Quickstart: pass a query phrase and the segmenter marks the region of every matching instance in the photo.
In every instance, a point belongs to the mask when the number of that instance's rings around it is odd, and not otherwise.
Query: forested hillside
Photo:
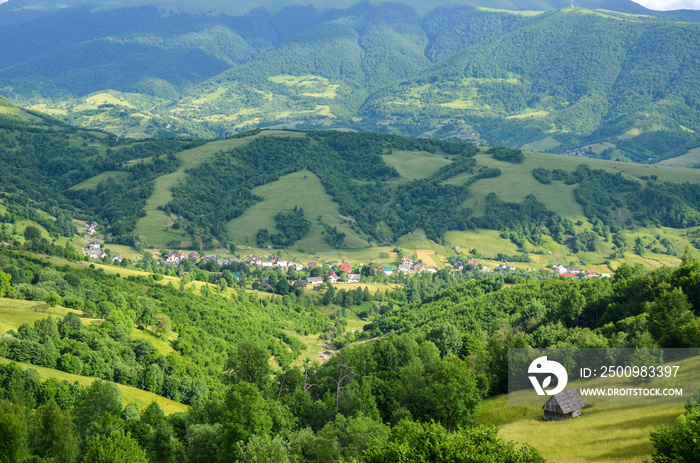
[[[658,167],[653,170],[634,164],[531,153],[509,148],[482,149],[471,143],[409,138],[382,134],[341,132],[251,131],[227,140],[207,142],[165,138],[136,141],[72,128],[49,116],[4,104],[0,130],[1,182],[5,222],[35,221],[53,236],[73,237],[77,231],[72,219],[99,222],[106,243],[134,246],[138,250],[155,245],[194,250],[251,246],[315,252],[331,249],[369,249],[379,246],[395,246],[416,231],[424,232],[425,242],[449,248],[472,240],[471,231],[494,231],[498,245],[489,254],[520,255],[509,259],[532,263],[528,253],[564,252],[601,263],[625,258],[626,253],[674,257],[688,244],[700,246],[696,230],[700,223],[698,180],[695,169]],[[468,249],[479,249],[478,240]],[[4,232],[9,243],[12,233]]]
[[[101,128],[122,136],[224,137],[249,128],[279,126],[303,129],[338,127],[502,145],[561,153],[584,148],[591,156],[648,163],[684,155],[700,145],[697,89],[692,80],[698,73],[698,24],[643,14],[656,14],[630,1],[588,1],[576,6],[607,10],[571,9],[562,1],[509,1],[447,5],[440,2],[285,4],[278,2],[255,9],[248,3],[228,7],[224,2],[191,5],[175,1],[153,4],[137,0],[125,6],[106,2],[78,2],[60,10],[30,1],[12,0],[0,6],[4,26],[0,32],[0,94],[17,103],[39,109],[86,128]]]

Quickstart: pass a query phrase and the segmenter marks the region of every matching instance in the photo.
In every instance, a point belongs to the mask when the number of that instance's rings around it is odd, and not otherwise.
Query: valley
[[[700,15],[697,10],[651,11],[630,0],[565,0],[349,1],[91,0],[11,0],[0,3],[0,460],[16,462],[192,463],[205,462],[346,463],[493,461],[511,463],[694,462],[700,450],[700,355],[700,96],[698,92]],[[580,417],[569,390],[554,396],[544,414],[538,397],[529,406],[508,403],[535,390],[513,390],[519,373],[540,374],[542,388],[560,387],[560,371],[541,369],[541,362],[560,366],[571,388],[604,385],[605,378],[585,379],[576,355],[594,352],[608,365],[630,362],[630,371],[676,365],[679,374],[654,384],[652,377],[634,378],[634,386],[683,388],[682,396],[662,407],[641,399],[630,405],[610,405],[586,393]]]

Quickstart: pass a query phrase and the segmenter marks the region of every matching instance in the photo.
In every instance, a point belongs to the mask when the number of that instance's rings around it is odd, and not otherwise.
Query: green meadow
[[[70,188],[72,190],[85,190],[96,189],[100,181],[107,181],[111,178],[115,183],[119,183],[123,179],[129,176],[129,172],[119,171],[108,171],[97,175],[78,184],[77,184]]]
[[[134,403],[142,410],[150,404],[155,401],[166,414],[187,411],[189,407],[187,405],[179,403],[156,394],[129,386],[118,384],[117,385],[121,392],[123,404]],[[97,378],[71,374],[61,371],[24,363],[20,362],[14,362],[24,370],[32,369],[37,371],[41,380],[46,380],[50,378],[54,378],[60,381],[67,381],[71,383],[77,383],[83,386],[88,386],[94,382]],[[0,363],[12,363],[7,358],[0,357]]]
[[[251,137],[218,141],[208,143],[199,147],[184,151],[177,154],[182,163],[178,171],[159,177],[156,181],[153,194],[147,201],[145,208],[146,216],[138,221],[135,233],[140,236],[143,241],[149,244],[164,244],[171,241],[190,241],[194,238],[181,229],[176,231],[172,229],[172,222],[166,223],[167,216],[163,210],[157,210],[159,206],[164,206],[173,199],[172,194],[172,187],[186,179],[186,171],[201,164],[219,152],[230,150],[245,145],[258,136],[302,136],[304,135],[286,132],[267,131]]]
[[[324,224],[337,228],[346,234],[345,242],[348,248],[368,247],[368,242],[351,229],[347,221],[338,213],[338,206],[325,191],[318,177],[310,171],[304,170],[296,173],[289,174],[273,182],[255,188],[252,193],[265,199],[254,205],[228,224],[228,234],[240,246],[254,244],[257,231],[262,228],[267,228],[272,233],[275,228],[274,216],[280,211],[292,211],[296,205],[303,209],[306,219],[311,222],[309,233],[294,245],[298,249],[321,251],[331,249],[324,239],[324,228],[317,220],[319,216]]]
[[[541,406],[508,405],[506,394],[483,401],[478,414],[480,424],[500,426],[499,435],[507,440],[523,443],[528,443],[538,449],[547,460],[561,463],[640,462],[648,460],[654,448],[649,438],[651,432],[661,425],[670,426],[685,410],[683,405],[645,405],[642,399],[638,405],[589,405],[583,409],[580,417],[563,421],[544,421]],[[696,357],[673,363],[679,366],[677,378],[665,379],[653,387],[684,387],[684,394],[689,396],[694,390],[686,392],[685,385],[700,385],[700,358]],[[585,382],[585,387],[604,387],[608,378],[598,378]],[[580,388],[585,381],[577,380],[566,386]],[[594,400],[582,397],[585,404]]]

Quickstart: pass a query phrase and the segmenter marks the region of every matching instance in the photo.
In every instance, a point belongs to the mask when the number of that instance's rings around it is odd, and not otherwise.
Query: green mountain
[[[609,266],[612,262],[630,261],[653,267],[673,261],[688,244],[699,247],[700,194],[697,169],[655,166],[530,152],[509,148],[480,148],[471,143],[409,138],[394,135],[332,131],[251,131],[228,139],[204,142],[167,138],[133,141],[102,132],[77,129],[35,111],[26,111],[5,103],[0,108],[0,200],[7,212],[6,222],[28,220],[43,227],[55,239],[76,234],[73,219],[99,222],[106,243],[130,246],[140,251],[149,246],[199,250],[273,247],[303,254],[318,252],[375,258],[395,247],[436,253],[438,260],[456,256],[453,247],[466,247],[487,258],[548,265],[563,259]],[[3,229],[4,241],[12,242],[11,229]]]
[[[134,137],[153,136],[223,137],[253,127],[333,127],[462,140],[561,153],[590,146],[599,156],[651,163],[686,154],[699,145],[698,98],[692,77],[698,74],[698,24],[662,18],[630,1],[588,1],[580,5],[608,9],[557,9],[567,6],[558,1],[511,1],[455,4],[403,2],[283,4],[211,3],[145,2],[70,2],[57,9],[53,3],[13,0],[0,5],[0,93],[16,102],[52,114],[75,125]]]

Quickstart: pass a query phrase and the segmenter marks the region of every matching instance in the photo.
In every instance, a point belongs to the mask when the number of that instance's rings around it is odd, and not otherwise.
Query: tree
[[[241,457],[239,462],[244,463],[290,463],[289,452],[283,439],[279,436],[271,437],[265,434],[263,435],[255,435],[244,445],[238,443]]]
[[[84,434],[88,434],[92,431],[89,428],[91,424],[107,414],[111,415],[115,417],[121,414],[122,407],[121,392],[116,384],[111,382],[105,382],[101,380],[95,380],[90,387],[82,390],[75,404],[74,410],[75,418],[75,422],[79,430]]]
[[[28,438],[27,424],[24,412],[20,406],[11,403],[5,400],[0,400],[0,441],[0,461],[10,463],[23,461],[25,455],[27,450],[27,436]]]
[[[271,369],[268,362],[270,355],[267,350],[250,340],[239,343],[234,352],[229,358],[226,367],[233,382],[245,382],[253,384],[264,391],[270,379]]]
[[[24,236],[27,241],[32,241],[37,240],[41,238],[41,231],[35,226],[30,225],[25,228],[24,232]]]
[[[439,349],[442,357],[455,356],[459,356],[462,346],[462,339],[457,329],[454,325],[447,323],[437,323],[426,337],[426,339],[433,342]]]
[[[224,293],[228,287],[228,284],[226,279],[222,277],[219,280],[218,285],[218,289],[219,293]]]
[[[53,459],[56,463],[72,463],[77,459],[79,448],[79,439],[74,429],[72,420],[68,411],[62,412],[54,400],[50,399],[47,403],[36,410],[32,420],[30,441],[33,453],[43,458]]]
[[[112,432],[108,437],[100,437],[96,436],[91,439],[87,446],[83,461],[93,463],[148,463],[145,453],[136,440],[132,438],[130,433],[120,430]]]
[[[694,313],[690,310],[691,306],[682,290],[674,287],[671,291],[665,290],[651,302],[645,303],[645,310],[648,314],[648,329],[660,347],[675,348],[697,346],[697,333]]]
[[[691,250],[690,245],[686,245],[686,247],[683,254],[681,258],[682,260],[682,266],[688,266],[692,265],[698,261],[693,255]]]
[[[678,417],[671,427],[662,426],[655,431],[651,433],[650,439],[654,445],[655,451],[651,460],[654,463],[665,463],[688,462],[697,461],[697,456],[700,455],[700,407],[691,405],[686,407],[687,413]]]
[[[474,422],[476,410],[481,400],[480,394],[477,388],[475,380],[465,362],[454,357],[449,357],[440,361],[433,376],[430,391],[433,407],[434,417],[446,428],[448,432],[452,432],[459,427],[463,427]]]
[[[46,302],[49,307],[54,307],[60,304],[61,304],[62,300],[61,296],[57,293],[55,291],[51,291],[44,297],[44,302]]]
[[[172,324],[170,318],[164,314],[160,314],[153,317],[153,321],[155,328],[156,334],[160,336],[166,336],[171,332],[172,328]]]
[[[4,297],[10,289],[11,287],[11,281],[12,277],[10,274],[0,271],[0,297]]]

